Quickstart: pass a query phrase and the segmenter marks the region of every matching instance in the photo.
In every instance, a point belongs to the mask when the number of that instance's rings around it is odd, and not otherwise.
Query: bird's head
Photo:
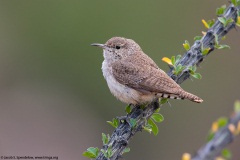
[[[104,52],[104,56],[105,60],[110,61],[108,62],[113,62],[124,59],[125,58],[131,55],[136,54],[141,50],[140,46],[134,41],[132,39],[128,39],[121,37],[114,37],[110,39],[104,44],[94,43],[90,45],[95,46],[97,46],[103,48]]]

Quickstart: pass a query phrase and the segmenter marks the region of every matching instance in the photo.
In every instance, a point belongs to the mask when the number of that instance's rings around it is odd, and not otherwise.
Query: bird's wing
[[[141,61],[139,63],[139,58],[137,61],[132,59],[127,58],[123,61],[119,61],[114,63],[112,67],[112,72],[114,77],[118,82],[127,86],[131,88],[135,89],[144,93],[145,92],[167,93],[172,94],[176,94],[179,89],[179,85],[174,82],[167,74],[158,68],[154,62],[153,61],[154,64]]]

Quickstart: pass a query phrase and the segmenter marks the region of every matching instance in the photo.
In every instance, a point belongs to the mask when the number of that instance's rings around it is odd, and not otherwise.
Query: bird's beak
[[[105,48],[105,44],[94,43],[90,45],[93,46],[97,46],[98,47]]]

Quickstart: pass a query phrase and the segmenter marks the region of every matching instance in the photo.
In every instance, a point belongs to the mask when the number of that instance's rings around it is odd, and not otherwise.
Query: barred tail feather
[[[182,89],[179,93],[180,97],[184,98],[182,99],[187,99],[194,102],[198,103],[202,103],[204,101],[199,97],[197,96],[187,92],[183,90]]]
[[[181,97],[180,96],[175,94],[161,93],[157,93],[157,97],[161,98],[165,98],[176,99],[185,99]]]
[[[187,99],[194,102],[198,103],[202,103],[203,101],[202,99],[197,96],[187,92],[183,90],[181,90],[176,94],[161,93],[157,93],[156,96],[160,98],[164,98],[177,99]]]

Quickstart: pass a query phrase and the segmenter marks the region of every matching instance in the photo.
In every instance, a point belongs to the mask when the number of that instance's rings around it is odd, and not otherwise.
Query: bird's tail
[[[179,92],[179,96],[183,99],[187,99],[194,102],[198,103],[202,103],[204,101],[199,97],[197,96],[187,92],[183,90],[182,90],[180,91]]]

